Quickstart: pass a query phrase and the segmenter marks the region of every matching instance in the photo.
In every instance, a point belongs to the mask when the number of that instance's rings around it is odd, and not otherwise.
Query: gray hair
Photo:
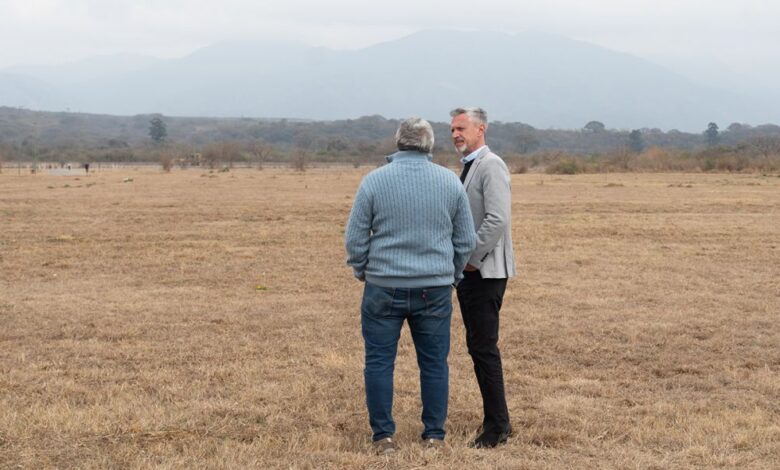
[[[415,117],[405,119],[401,122],[395,135],[396,145],[399,150],[416,150],[425,153],[430,153],[434,145],[434,133],[431,124],[423,119]]]
[[[450,112],[450,116],[454,118],[455,117],[462,114],[466,114],[470,119],[473,122],[477,124],[483,124],[487,130],[488,125],[488,121],[487,112],[483,108],[477,107],[460,107],[455,109]]]

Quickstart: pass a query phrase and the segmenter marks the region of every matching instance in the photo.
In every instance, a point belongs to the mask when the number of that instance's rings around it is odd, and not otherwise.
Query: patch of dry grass
[[[397,363],[395,415],[402,452],[390,459],[371,456],[362,382],[362,348],[358,310],[361,287],[344,264],[343,229],[358,182],[368,169],[330,169],[295,172],[276,169],[234,171],[204,176],[198,171],[115,170],[75,177],[0,175],[0,467],[319,468],[580,468],[777,467],[780,444],[780,178],[751,175],[513,175],[513,216],[520,275],[509,283],[501,328],[509,404],[516,435],[507,446],[489,452],[465,448],[481,419],[479,397],[457,312],[453,324],[448,452],[428,454],[419,447],[419,392],[413,346],[405,328]]]

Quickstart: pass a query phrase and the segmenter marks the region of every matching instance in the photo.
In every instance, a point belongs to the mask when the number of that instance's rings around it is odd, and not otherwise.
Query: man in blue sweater
[[[424,445],[435,448],[443,445],[448,402],[448,355],[450,347],[450,330],[452,307],[452,286],[463,278],[462,272],[477,241],[467,196],[456,174],[430,161],[435,136],[429,123],[419,117],[402,121],[395,135],[398,152],[386,158],[389,164],[370,172],[359,185],[346,229],[345,244],[348,255],[347,262],[353,269],[356,278],[365,282],[361,311],[362,330],[365,346],[365,366],[364,373],[367,405],[375,450],[380,453],[392,453],[396,449],[394,440],[395,426],[392,415],[393,373],[400,332],[404,321],[408,321],[416,351],[420,373]]]

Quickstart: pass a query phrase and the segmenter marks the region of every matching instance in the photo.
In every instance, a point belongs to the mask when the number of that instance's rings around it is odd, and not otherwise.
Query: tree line
[[[394,151],[393,136],[399,121],[377,116],[335,121],[278,120],[242,118],[193,118],[156,115],[114,116],[73,113],[38,112],[15,108],[0,107],[0,162],[22,161],[54,164],[99,162],[159,162],[167,169],[195,165],[218,168],[246,165],[261,167],[271,163],[289,164],[300,169],[312,162],[362,164],[381,164],[384,156]],[[704,123],[701,132],[664,131],[655,128],[629,129],[611,129],[604,123],[593,119],[578,129],[538,129],[524,123],[492,122],[488,131],[490,147],[506,158],[516,172],[539,170],[566,173],[589,171],[741,171],[745,170],[780,171],[780,126],[769,124],[754,126],[733,122],[723,129],[715,122]],[[436,137],[435,158],[442,164],[455,167],[459,161],[450,142],[448,122],[433,122]]]

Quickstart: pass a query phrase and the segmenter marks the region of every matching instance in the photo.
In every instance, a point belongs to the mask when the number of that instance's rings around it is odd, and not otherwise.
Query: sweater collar
[[[428,153],[428,154],[417,151],[400,151],[393,154],[385,157],[388,163],[394,162],[419,160],[422,161],[432,161],[432,154]]]

